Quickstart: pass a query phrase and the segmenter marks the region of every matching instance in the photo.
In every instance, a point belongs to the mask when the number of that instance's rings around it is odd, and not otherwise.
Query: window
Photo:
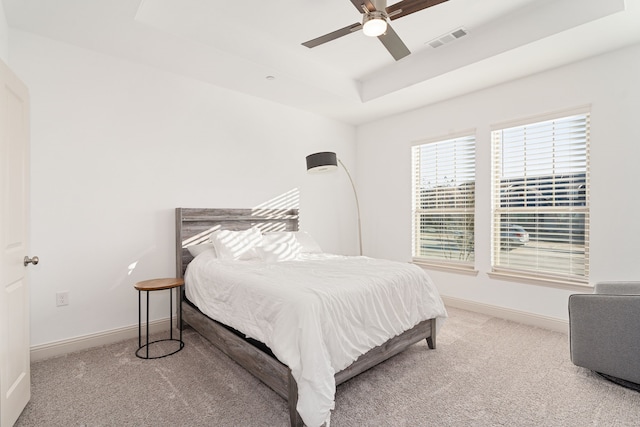
[[[412,147],[413,197],[413,261],[443,264],[449,263],[472,268],[474,261],[475,160],[475,136],[463,136],[456,138],[422,143]]]
[[[589,113],[580,114],[492,131],[493,163],[493,227],[492,267],[494,272],[532,276],[543,279],[587,282],[589,270]]]

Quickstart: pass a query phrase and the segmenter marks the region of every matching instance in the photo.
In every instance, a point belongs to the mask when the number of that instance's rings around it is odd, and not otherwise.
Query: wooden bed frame
[[[189,325],[235,361],[288,401],[291,426],[300,427],[305,426],[296,408],[298,396],[297,385],[288,367],[270,354],[268,350],[262,349],[202,313],[184,298],[184,286],[177,302],[182,304],[182,311],[178,319],[178,325]],[[186,247],[192,245],[206,242],[211,232],[219,229],[234,230],[243,230],[256,226],[263,231],[298,231],[298,209],[226,209],[176,208],[176,276],[183,279],[187,265],[193,258]],[[336,386],[399,353],[425,338],[430,349],[436,349],[436,322],[434,318],[422,322],[411,329],[362,355],[348,367],[335,374]]]

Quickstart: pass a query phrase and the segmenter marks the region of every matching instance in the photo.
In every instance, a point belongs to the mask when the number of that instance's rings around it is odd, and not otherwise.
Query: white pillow
[[[296,259],[299,253],[300,245],[292,245],[288,243],[276,243],[274,244],[269,244],[256,247],[256,250],[261,259],[266,262],[276,262],[292,260]]]
[[[205,244],[200,244],[187,246],[187,248],[191,255],[194,257],[205,251],[210,250],[215,254],[215,247],[213,243],[203,243]]]
[[[323,252],[320,246],[310,234],[304,231],[296,232],[296,237],[298,242],[301,246],[301,252],[306,253],[321,253]]]
[[[295,250],[301,253],[320,253],[323,251],[310,234],[309,233],[302,231],[296,232],[272,232],[266,233],[263,237],[263,245],[266,245],[282,243],[287,243],[293,246]]]
[[[266,246],[284,244],[288,244],[299,253],[301,249],[301,246],[298,241],[295,232],[268,232],[263,235],[263,241],[262,246]]]
[[[262,242],[262,235],[260,231],[257,227],[253,227],[247,230],[239,231],[222,230],[212,233],[210,239],[214,245],[218,258],[224,259],[241,260],[246,260],[254,258],[258,256],[254,248]]]

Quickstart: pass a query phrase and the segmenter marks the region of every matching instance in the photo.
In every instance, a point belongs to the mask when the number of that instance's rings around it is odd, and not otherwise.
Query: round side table
[[[177,325],[179,330],[179,339],[173,338],[173,323],[172,319],[173,313],[173,289],[177,288],[180,293],[180,289],[184,284],[184,280],[177,278],[163,278],[161,279],[155,279],[139,282],[134,285],[135,289],[138,290],[139,326],[139,345],[136,351],[136,356],[143,359],[155,359],[165,357],[176,353],[184,347],[184,343],[182,339],[182,325]],[[170,295],[170,325],[169,338],[149,342],[149,292],[169,289]],[[149,357],[149,346],[152,344],[166,341],[174,341],[179,342],[179,346],[177,350],[159,356]],[[141,295],[143,291],[146,292],[146,344],[142,345],[142,301]],[[179,319],[181,319],[181,305],[182,297],[180,300],[178,310],[180,310]],[[145,356],[140,354],[143,349],[146,349]]]

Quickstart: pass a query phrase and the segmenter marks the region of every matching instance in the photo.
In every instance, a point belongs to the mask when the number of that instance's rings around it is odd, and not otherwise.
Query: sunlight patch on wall
[[[128,271],[127,275],[131,275],[135,269],[138,263],[138,261],[136,261],[132,263],[128,266]]]
[[[294,188],[254,207],[253,210],[252,215],[263,217],[270,217],[270,210],[279,209],[299,209],[300,196],[300,192],[298,188]],[[281,222],[273,222],[275,223],[264,224],[260,227],[262,232],[281,231],[286,230],[286,225]],[[274,211],[274,219],[282,216],[282,211],[276,214]]]
[[[269,209],[299,209],[300,192],[298,188],[295,188],[273,198],[258,205],[253,208],[254,210]]]

